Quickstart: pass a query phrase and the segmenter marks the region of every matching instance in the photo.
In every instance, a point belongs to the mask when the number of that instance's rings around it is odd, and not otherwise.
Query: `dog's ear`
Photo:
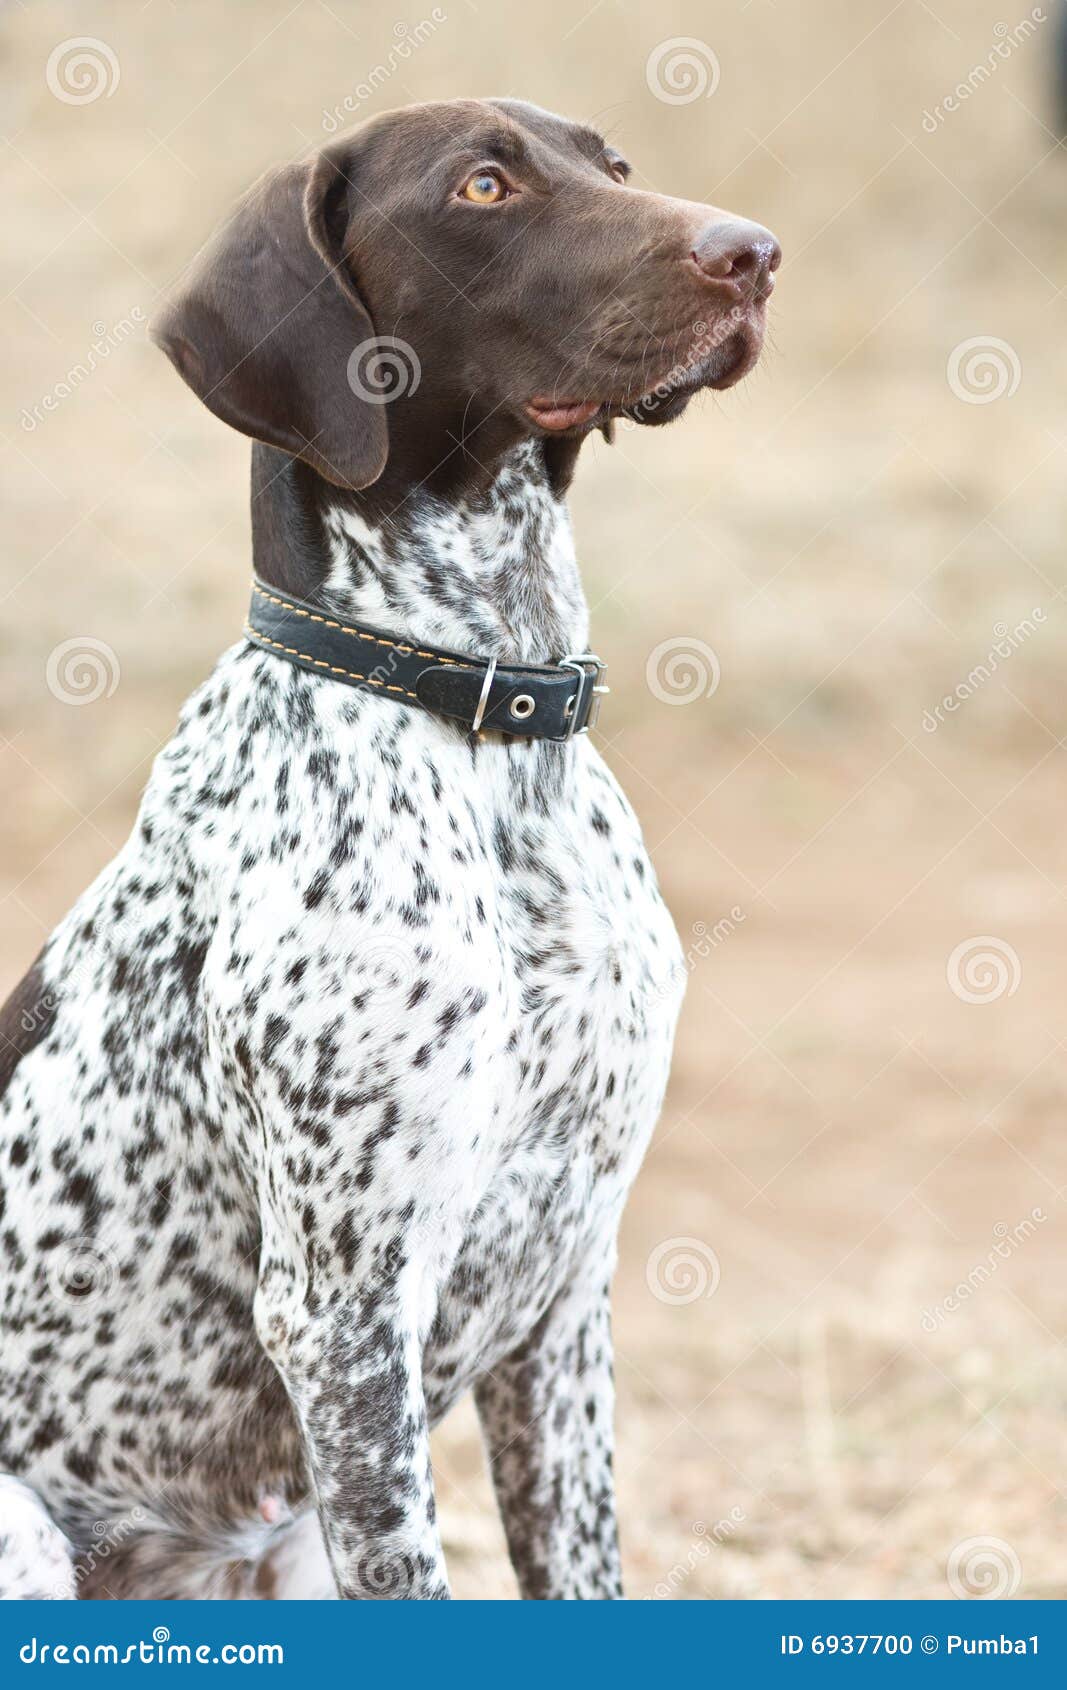
[[[239,204],[229,221],[198,255],[171,302],[152,325],[152,334],[188,385],[214,414],[241,432],[302,459],[328,481],[348,489],[368,486],[382,474],[389,451],[385,407],[349,384],[349,360],[354,350],[375,335],[371,320],[342,256],[346,217],[344,155],[334,148],[263,178]]]

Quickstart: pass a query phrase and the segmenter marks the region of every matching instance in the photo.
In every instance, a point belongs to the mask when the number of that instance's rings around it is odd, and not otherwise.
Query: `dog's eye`
[[[478,204],[490,204],[498,202],[508,197],[508,191],[504,183],[498,175],[491,171],[484,170],[476,173],[468,180],[461,191],[461,196],[471,202]]]

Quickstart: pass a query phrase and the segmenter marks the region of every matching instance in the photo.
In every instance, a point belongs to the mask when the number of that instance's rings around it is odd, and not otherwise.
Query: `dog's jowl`
[[[254,591],[248,629],[191,699],[152,772],[131,839],[58,928],[4,1012],[0,1143],[0,1593],[135,1597],[311,1595],[446,1598],[428,1431],[463,1392],[474,1391],[519,1588],[527,1598],[602,1598],[621,1592],[613,1491],[610,1284],[619,1216],[661,1106],[684,968],[633,814],[586,732],[603,697],[563,498],[585,436],[623,416],[651,425],[675,419],[698,390],[736,382],[756,361],[779,249],[759,224],[631,187],[627,162],[592,131],[519,103],[466,101],[394,112],[258,183],[193,266],[156,325],[156,339],[206,406],[253,439]]]

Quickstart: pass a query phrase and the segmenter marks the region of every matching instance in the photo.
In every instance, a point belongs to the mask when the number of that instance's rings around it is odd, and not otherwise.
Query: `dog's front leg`
[[[262,1274],[255,1316],[261,1340],[281,1373],[301,1426],[317,1496],[323,1532],[340,1595],[349,1599],[448,1599],[449,1589],[436,1522],[417,1318],[404,1280],[386,1277],[353,1293],[347,1286],[318,1283],[296,1295],[283,1293],[288,1277],[276,1262]]]
[[[492,1476],[522,1597],[529,1599],[612,1599],[622,1595],[612,1464],[614,1399],[609,1297],[607,1286],[591,1295],[569,1291],[554,1302],[526,1340],[476,1386],[476,1399],[490,1457]]]

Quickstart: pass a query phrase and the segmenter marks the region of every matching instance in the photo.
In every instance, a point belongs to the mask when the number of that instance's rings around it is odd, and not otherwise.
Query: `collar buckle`
[[[577,654],[568,654],[559,660],[558,667],[571,669],[579,678],[578,688],[566,705],[565,714],[568,724],[567,741],[579,734],[584,734],[597,725],[602,697],[610,693],[610,688],[603,681],[608,665],[591,652]],[[585,692],[586,681],[591,683],[589,695],[589,706],[585,723],[580,729],[577,724]]]
[[[494,656],[489,659],[474,717],[471,726],[471,733],[476,736],[480,731],[498,664],[498,659]]]

